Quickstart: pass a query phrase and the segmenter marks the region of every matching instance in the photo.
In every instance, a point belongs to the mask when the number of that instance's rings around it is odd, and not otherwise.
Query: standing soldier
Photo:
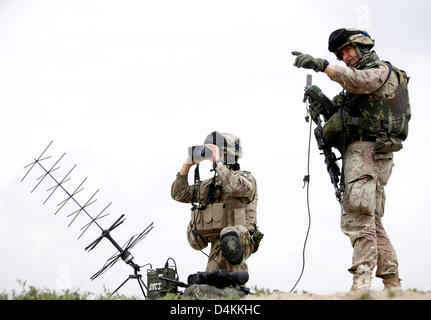
[[[205,146],[197,146],[190,149],[188,158],[177,175],[171,189],[172,198],[177,201],[192,204],[191,218],[187,231],[188,240],[191,247],[197,250],[202,250],[211,243],[210,251],[206,271],[210,272],[220,268],[230,271],[248,271],[247,265],[245,261],[252,253],[256,252],[263,235],[257,228],[256,221],[256,210],[258,198],[255,178],[249,172],[240,170],[238,158],[243,157],[239,139],[230,134],[213,132],[205,140]],[[195,170],[195,183],[191,187],[188,182],[188,172],[193,165],[198,165],[201,160],[212,160],[214,171],[214,177],[201,182]],[[206,149],[206,154],[200,152]],[[199,154],[196,157],[196,150]]]
[[[334,137],[334,130],[336,139],[344,136],[343,147],[338,149],[343,153],[344,179],[346,186],[343,202],[345,211],[341,218],[341,229],[350,239],[353,249],[352,266],[348,269],[354,276],[351,290],[370,289],[373,270],[377,265],[376,277],[382,278],[385,289],[401,288],[398,266],[397,256],[382,224],[382,217],[384,213],[385,197],[384,188],[388,182],[393,166],[393,152],[400,150],[408,132],[408,122],[411,117],[407,85],[409,79],[405,72],[380,59],[372,49],[375,42],[366,32],[355,29],[338,29],[329,36],[329,50],[345,63],[346,67],[328,64],[328,61],[298,52],[291,52],[297,56],[293,65],[326,73],[330,79],[339,83],[346,90],[332,100],[337,105],[342,104],[345,110],[344,117],[337,113],[325,117],[326,122],[323,130],[324,138]]]

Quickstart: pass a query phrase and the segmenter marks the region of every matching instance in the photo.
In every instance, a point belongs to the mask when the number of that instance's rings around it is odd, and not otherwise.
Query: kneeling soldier
[[[172,185],[171,192],[172,198],[177,201],[192,204],[191,220],[188,226],[187,233],[189,243],[195,250],[202,250],[211,243],[210,251],[206,271],[210,272],[219,269],[225,269],[229,271],[248,270],[246,259],[258,249],[259,243],[263,236],[257,228],[256,221],[256,210],[258,198],[255,178],[249,172],[240,170],[238,158],[243,157],[239,139],[230,134],[213,132],[206,139],[203,146],[198,146],[190,148],[188,159],[183,165]],[[214,177],[200,182],[195,170],[195,183],[191,187],[188,182],[188,172],[193,165],[198,165],[201,160],[208,160],[212,161],[215,173]]]

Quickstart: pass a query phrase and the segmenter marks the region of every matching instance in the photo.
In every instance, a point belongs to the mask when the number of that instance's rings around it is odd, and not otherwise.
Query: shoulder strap
[[[385,60],[385,64],[388,66],[389,70],[387,77],[383,84],[387,82],[389,79],[391,75],[393,68],[392,64],[390,62],[386,61]],[[397,75],[399,79],[398,73],[396,72],[395,72]]]

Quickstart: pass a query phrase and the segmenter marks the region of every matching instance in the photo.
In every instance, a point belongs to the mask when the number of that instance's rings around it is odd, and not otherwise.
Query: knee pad
[[[233,232],[229,232],[225,234],[220,238],[220,245],[222,254],[230,264],[234,265],[238,265],[242,262],[244,253],[244,249],[242,245],[239,237],[237,233]]]

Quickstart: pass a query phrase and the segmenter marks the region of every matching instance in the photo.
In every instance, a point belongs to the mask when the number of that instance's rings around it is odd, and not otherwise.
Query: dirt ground
[[[377,291],[369,290],[371,291],[353,292],[340,292],[332,294],[315,294],[306,292],[298,293],[290,293],[275,291],[269,294],[249,295],[245,296],[242,300],[431,300],[431,291],[426,291],[426,292],[415,290],[387,290]]]

